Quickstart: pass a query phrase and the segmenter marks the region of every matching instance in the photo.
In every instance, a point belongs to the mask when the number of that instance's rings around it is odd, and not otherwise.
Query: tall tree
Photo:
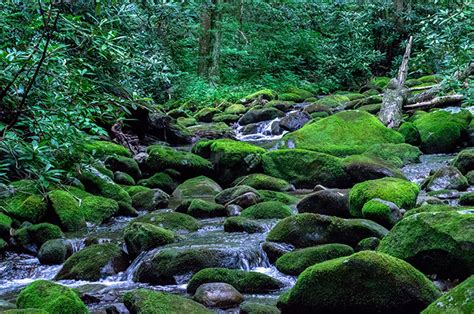
[[[199,60],[198,73],[199,75],[208,79],[215,83],[220,80],[220,55],[222,36],[221,26],[222,18],[222,0],[210,0],[205,2],[201,14],[201,32],[199,40]]]

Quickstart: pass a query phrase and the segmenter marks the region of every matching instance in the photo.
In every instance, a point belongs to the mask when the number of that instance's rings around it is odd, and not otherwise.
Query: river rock
[[[285,130],[290,131],[290,132],[295,131],[301,128],[307,123],[311,120],[311,116],[308,113],[300,111],[296,111],[288,114],[283,118],[280,121],[280,127]]]
[[[97,244],[89,246],[75,253],[68,258],[61,269],[55,277],[55,280],[61,280],[68,279],[81,280],[96,281],[102,278],[113,275],[125,270],[129,264],[128,256],[115,244],[107,243],[109,244]]]
[[[362,214],[364,218],[374,221],[378,223],[387,228],[390,228],[403,218],[401,217],[405,211],[400,209],[395,203],[376,198],[375,198],[365,203],[362,209]]]
[[[280,202],[276,201],[268,201],[266,202],[262,202],[251,206],[245,209],[241,213],[241,217],[249,218],[254,219],[280,219],[288,217],[292,215],[293,213],[290,207]]]
[[[241,125],[246,125],[252,123],[260,122],[263,121],[272,120],[276,118],[285,116],[285,114],[281,111],[275,108],[265,108],[261,109],[252,109],[248,111],[239,119],[238,123]]]
[[[240,307],[240,313],[243,314],[280,314],[280,310],[275,306],[266,304],[259,303],[247,301],[243,303],[242,303]]]
[[[415,267],[426,274],[435,274],[444,278],[465,278],[474,272],[474,227],[474,212],[447,211],[445,212],[423,212],[411,215],[401,220],[381,241],[377,250],[407,261]]]
[[[162,208],[168,207],[169,195],[163,191],[159,189],[152,189],[152,190],[136,193],[132,198],[132,204],[135,209],[142,211],[150,211]]]
[[[41,264],[46,264],[50,265],[55,264],[62,264],[68,257],[72,255],[73,251],[73,247],[72,247],[71,243],[63,239],[53,239],[45,242],[41,247],[38,253],[38,258]]]
[[[125,293],[123,299],[125,305],[131,314],[159,313],[174,314],[190,313],[195,314],[212,314],[213,312],[207,309],[202,305],[194,301],[181,296],[164,292],[160,292],[146,289],[138,289]]]
[[[306,269],[298,278],[294,287],[280,297],[278,304],[283,313],[418,313],[440,296],[440,292],[431,281],[409,264],[401,260],[391,256],[370,251],[362,251],[347,257],[343,257],[316,264]]]
[[[194,116],[195,119],[201,122],[212,122],[213,117],[217,114],[222,112],[219,109],[210,107],[205,107],[197,112]]]
[[[127,157],[117,155],[113,155],[107,157],[105,161],[105,165],[113,171],[120,171],[128,174],[136,180],[141,177],[141,171],[139,167],[138,163],[135,159]]]
[[[454,190],[462,191],[468,188],[469,185],[467,180],[460,171],[456,168],[452,166],[447,166],[439,169],[429,178],[425,184],[427,191]]]
[[[344,170],[350,178],[349,180],[354,184],[356,183],[388,177],[405,178],[401,172],[395,167],[391,164],[377,157],[361,155],[355,155],[347,157],[343,160]]]
[[[356,253],[357,252],[367,250],[376,250],[380,242],[380,239],[375,237],[369,237],[364,239],[363,239],[359,242],[355,248]]]
[[[29,224],[25,224],[19,229],[14,233],[13,238],[16,244],[20,246],[23,249],[33,253],[37,252],[42,245],[49,240],[62,238],[63,234],[61,230],[58,226],[48,223],[41,223],[33,225]]]
[[[189,215],[181,213],[175,212],[152,212],[139,217],[134,219],[133,222],[140,222],[149,223],[159,227],[171,230],[182,232],[191,232],[196,231],[200,228],[200,223],[196,219]]]
[[[237,232],[258,233],[262,233],[266,231],[265,226],[261,223],[255,220],[243,217],[230,217],[225,220],[224,225],[224,232]]]
[[[189,205],[187,209],[187,214],[197,218],[206,218],[223,217],[227,216],[226,208],[222,205],[213,202],[197,199],[193,199],[195,200],[190,201]]]
[[[126,245],[128,253],[133,257],[137,256],[141,253],[150,249],[174,242],[178,236],[173,232],[149,223],[132,222],[125,229],[124,234],[124,238]]]
[[[188,144],[192,142],[192,137],[190,133],[183,127],[177,123],[175,119],[172,118],[166,114],[158,111],[150,111],[148,114],[146,129],[152,134],[159,137],[161,139],[173,144]]]
[[[422,314],[431,314],[454,313],[472,313],[474,310],[473,293],[474,295],[474,275],[473,275],[443,295],[432,303],[424,310],[423,310]]]
[[[150,188],[156,188],[160,189],[169,194],[172,193],[177,188],[178,184],[177,179],[172,177],[171,175],[165,172],[158,172],[149,177],[149,178],[138,181],[139,186],[144,186]]]
[[[266,241],[261,244],[263,250],[266,254],[270,262],[273,263],[280,257],[286,253],[290,252],[294,250],[294,246],[290,244],[284,243],[280,243],[268,241]]]
[[[194,293],[198,287],[205,283],[218,282],[223,282],[229,284],[242,293],[266,293],[280,289],[283,285],[281,282],[265,274],[257,272],[238,270],[239,269],[216,268],[207,268],[201,270],[195,274],[193,276],[189,282],[187,289],[188,293]]]
[[[471,171],[474,170],[474,149],[466,149],[462,151],[461,151],[452,162],[453,166],[460,170],[462,174],[466,174]]]
[[[234,185],[246,185],[254,188],[255,189],[278,191],[282,192],[295,190],[293,186],[285,180],[273,177],[263,174],[252,174],[239,178],[234,181]]]
[[[367,237],[376,237],[380,238],[386,235],[388,231],[383,227],[374,222],[363,219],[346,219],[309,213],[304,213],[291,216],[278,222],[270,232],[267,237],[267,241],[282,242],[291,244],[299,248],[331,243],[340,243],[354,246],[361,240]]]
[[[55,190],[48,193],[48,198],[51,204],[51,206],[54,212],[59,219],[62,228],[67,231],[77,231],[82,229],[86,227],[86,222],[84,216],[78,203],[74,196],[66,191],[60,190]]]
[[[323,190],[317,191],[304,197],[297,205],[298,212],[302,213],[307,212],[325,215],[334,216],[345,218],[351,217],[349,210],[349,190],[341,189],[327,189]]]
[[[177,199],[185,199],[206,198],[215,197],[219,193],[223,191],[220,185],[213,180],[207,177],[203,176],[199,176],[187,180],[178,186],[173,192],[172,196]]]
[[[261,201],[261,197],[258,191],[255,189],[249,186],[245,185],[239,185],[224,190],[219,193],[215,196],[215,199],[216,203],[224,205],[226,204],[233,203],[232,201],[245,194],[250,193],[255,195],[258,202]]]
[[[225,309],[237,306],[243,302],[243,296],[232,286],[226,283],[208,283],[202,285],[198,287],[193,297],[194,300],[202,304],[207,307],[211,307],[216,308]]]

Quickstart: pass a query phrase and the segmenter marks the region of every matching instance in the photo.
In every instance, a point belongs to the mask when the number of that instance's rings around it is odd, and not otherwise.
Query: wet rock
[[[280,310],[276,307],[271,305],[258,303],[254,302],[246,301],[246,302],[242,303],[240,307],[240,313],[243,314],[280,314]]]
[[[356,253],[357,252],[367,250],[376,250],[380,242],[380,239],[375,237],[369,237],[364,239],[363,239],[359,242],[355,248]]]
[[[207,177],[203,176],[200,176],[187,180],[178,186],[173,193],[172,196],[177,199],[184,199],[205,198],[215,197],[218,193],[222,192],[220,185],[213,180]]]
[[[132,222],[125,229],[124,234],[124,238],[126,245],[128,253],[133,257],[137,256],[141,253],[160,246],[174,242],[177,238],[176,234],[173,232],[149,223]]]
[[[225,309],[237,306],[243,302],[243,296],[232,286],[226,283],[208,283],[202,285],[198,287],[193,297],[194,300],[202,304],[207,307],[212,307],[216,308]]]
[[[252,192],[248,192],[244,194],[237,197],[233,199],[228,203],[225,205],[237,205],[242,208],[246,208],[253,205],[257,204],[261,199],[259,195]]]
[[[392,255],[408,262],[418,269],[426,274],[436,274],[442,278],[465,278],[474,272],[474,236],[474,216],[473,212],[444,211],[446,212],[423,212],[405,217],[381,240],[378,251]]]
[[[251,206],[245,209],[241,213],[241,217],[249,218],[254,219],[280,219],[288,217],[292,215],[292,211],[290,207],[280,202],[276,201],[269,201],[267,202],[262,202]]]
[[[25,287],[20,293],[16,303],[18,309],[34,309],[43,310],[47,313],[64,313],[66,309],[70,313],[87,313],[89,312],[87,308],[73,289],[55,283],[50,281],[42,280],[37,280]],[[28,313],[35,313],[28,310]]]
[[[234,203],[232,201],[245,194],[250,193],[255,195],[260,202],[261,198],[259,192],[255,189],[249,186],[244,185],[240,185],[230,188],[226,189],[215,195],[215,199],[216,203],[221,204],[225,204]]]
[[[315,191],[317,192],[308,195],[301,200],[297,205],[298,212],[302,213],[307,212],[325,215],[334,216],[345,218],[351,217],[349,210],[349,190],[339,189],[324,189],[326,190]]]
[[[405,211],[400,209],[395,203],[376,198],[375,198],[365,203],[362,209],[362,214],[364,218],[374,221],[378,223],[387,228],[390,228],[403,218],[401,217]]]
[[[302,249],[298,249],[284,254],[276,261],[275,265],[280,272],[290,275],[297,276],[307,268],[317,263],[318,263],[344,256],[348,256],[354,253],[354,251],[350,246],[342,244],[326,244]]]
[[[41,247],[38,253],[38,258],[41,264],[46,264],[50,265],[55,264],[62,264],[68,257],[72,255],[73,251],[73,247],[72,247],[71,243],[63,239],[52,239],[54,240],[49,240],[44,243]]]
[[[366,156],[362,155],[355,155],[347,157],[343,161],[344,165],[344,169],[349,176],[351,181],[354,183],[356,183],[388,177],[404,178],[401,172],[391,164],[377,157]]]
[[[114,182],[124,185],[128,185],[132,186],[135,185],[135,180],[131,176],[124,172],[119,171],[115,171],[113,177]]]
[[[285,116],[285,114],[281,111],[275,108],[265,108],[261,109],[252,109],[248,111],[239,119],[238,123],[241,125],[246,125],[252,123],[260,122],[263,121],[272,120],[276,118]]]
[[[156,213],[150,213],[139,217],[134,219],[133,222],[140,222],[149,223],[154,225],[160,227],[171,230],[183,232],[190,232],[197,231],[200,226],[199,222],[194,218],[186,214],[175,212],[160,212]]]
[[[345,219],[309,213],[304,213],[291,216],[280,221],[277,224],[270,232],[267,237],[267,241],[281,242],[291,244],[299,248],[331,243],[340,243],[354,246],[361,240],[367,237],[376,237],[380,238],[386,235],[388,231],[383,227],[374,222],[363,219]]]
[[[196,199],[191,201],[187,209],[187,214],[197,218],[205,218],[222,217],[227,216],[227,212],[224,206],[213,202],[202,200]]]
[[[162,190],[168,194],[173,193],[173,191],[177,188],[178,184],[177,180],[165,172],[159,172],[154,174],[150,177],[149,178],[138,181],[138,184],[149,188],[156,188]]]
[[[240,217],[230,217],[225,220],[224,225],[224,232],[237,232],[258,233],[262,233],[266,231],[265,226],[261,223],[257,221],[248,218]]]
[[[105,161],[105,165],[113,171],[118,171],[126,173],[133,177],[135,180],[141,178],[141,171],[139,167],[138,162],[134,159],[126,157],[115,155],[107,157]]]
[[[39,224],[31,225],[27,225],[23,226],[14,233],[13,238],[16,244],[20,246],[24,249],[31,252],[37,252],[42,245],[49,240],[62,238],[63,234],[61,230],[58,226],[52,224],[46,223],[41,223]]]
[[[164,113],[160,112],[149,112],[147,121],[147,125],[148,131],[161,139],[173,144],[187,144],[192,142],[192,137],[190,133],[185,128],[180,125],[172,118]]]
[[[238,216],[242,210],[242,207],[238,206],[240,205],[233,204],[229,204],[229,205],[225,207],[227,212],[227,216]]]
[[[132,206],[138,210],[145,211],[150,211],[161,208],[166,208],[168,205],[169,195],[163,191],[159,189],[152,189],[152,190],[136,193],[132,198]]]
[[[231,139],[235,138],[235,133],[234,129],[230,127],[230,126],[223,122],[216,122],[212,123],[208,123],[195,125],[188,127],[188,129],[192,133],[195,138],[200,139],[209,139],[209,140],[226,138]]]
[[[465,149],[459,153],[453,161],[452,164],[455,167],[460,170],[462,174],[466,174],[471,171],[474,170],[474,150],[472,149]]]
[[[471,276],[463,282],[458,285],[436,300],[427,307],[422,313],[425,314],[458,313],[472,313],[474,309],[472,298],[474,291],[474,276]]]
[[[457,168],[451,166],[447,166],[437,170],[423,185],[425,186],[427,191],[431,191],[448,190],[450,189],[462,191],[466,189],[469,185],[466,178],[462,174]]]
[[[296,196],[281,192],[274,191],[268,190],[258,190],[258,192],[261,196],[263,201],[278,201],[285,204],[290,205],[295,205],[297,204],[299,200]]]
[[[295,131],[301,128],[307,123],[311,120],[311,116],[308,113],[299,111],[295,111],[288,114],[283,118],[280,121],[280,127],[285,130],[290,131],[290,132]]]
[[[144,289],[138,289],[125,293],[123,299],[125,305],[131,314],[152,313],[180,314],[184,313],[201,314],[212,314],[213,312],[207,309],[202,305],[192,300],[173,294]]]
[[[245,271],[236,269],[218,268],[207,268],[201,270],[195,274],[193,276],[189,282],[187,288],[188,293],[194,293],[199,286],[206,283],[221,282],[229,284],[242,293],[263,293],[278,290],[284,285],[281,282],[265,274],[249,271]]]
[[[440,296],[439,290],[422,274],[409,264],[394,257],[369,251],[363,251],[347,257],[343,257],[316,264],[305,270],[299,277],[294,287],[280,297],[278,304],[283,313],[418,313]]]
[[[68,258],[61,269],[55,277],[55,280],[61,280],[68,279],[81,280],[96,281],[102,278],[113,275],[125,270],[129,264],[128,256],[115,244],[96,244],[87,247],[75,253]]]
[[[262,243],[262,248],[265,252],[271,263],[275,263],[276,260],[283,255],[294,250],[294,246],[290,244],[265,241],[267,242]]]
[[[295,190],[291,184],[284,180],[263,174],[251,174],[243,177],[238,178],[234,181],[234,185],[246,185],[252,187],[256,189],[269,190],[278,191],[282,192]]]
[[[219,109],[210,107],[206,107],[198,111],[194,116],[195,119],[201,122],[212,122],[213,117],[217,114],[222,112]]]

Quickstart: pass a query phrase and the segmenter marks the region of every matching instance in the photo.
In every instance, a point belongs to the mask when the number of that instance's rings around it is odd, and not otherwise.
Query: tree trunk
[[[408,66],[413,38],[414,37],[410,36],[402,62],[398,72],[397,78],[393,78],[388,85],[384,92],[381,111],[379,113],[379,118],[384,124],[390,128],[395,128],[399,126],[402,120],[403,106],[406,100],[407,90],[404,85],[408,74]]]
[[[201,32],[199,40],[199,59],[198,74],[203,77],[207,77],[209,69],[209,57],[211,49],[211,10],[210,5],[207,1],[203,6],[200,18],[201,20]]]
[[[412,104],[404,106],[404,109],[412,111],[414,110],[425,109],[437,108],[449,106],[456,105],[460,104],[465,98],[464,95],[458,94],[454,94],[456,95],[451,95],[436,97],[429,101],[420,102],[415,104]]]
[[[213,82],[218,82],[220,75],[220,52],[222,35],[221,30],[221,21],[222,17],[221,8],[222,0],[208,0],[204,5],[201,15],[201,35],[199,39],[199,59],[198,74],[203,77],[209,79]]]
[[[210,64],[209,71],[208,75],[211,82],[216,83],[220,80],[220,53],[222,36],[221,27],[221,21],[222,17],[221,6],[222,0],[213,0],[213,7],[211,17],[211,27],[212,31],[211,46]]]

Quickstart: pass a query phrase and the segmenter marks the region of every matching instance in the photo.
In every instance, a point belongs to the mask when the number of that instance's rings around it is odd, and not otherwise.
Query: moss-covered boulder
[[[194,178],[189,179],[179,185],[173,192],[172,196],[177,199],[183,199],[206,198],[211,198],[215,196],[222,191],[221,186],[213,180],[207,177],[203,176],[199,176]]]
[[[47,210],[47,204],[45,199],[43,196],[35,194],[23,193],[21,191],[17,191],[11,196],[5,199],[0,199],[0,205],[3,206],[5,213],[11,217],[16,219],[20,221],[27,221],[31,223],[38,223],[44,220]]]
[[[213,202],[197,199],[193,199],[189,204],[187,208],[187,214],[197,218],[205,218],[222,217],[227,216],[227,212],[224,206]]]
[[[405,179],[405,177],[397,167],[391,162],[372,155],[367,155],[355,155],[349,156],[343,159],[344,169],[348,175],[352,184],[387,177],[392,177]]]
[[[417,146],[419,145],[421,140],[419,132],[415,125],[411,122],[405,122],[403,123],[402,123],[398,130],[398,132],[404,136],[405,140],[406,143]]]
[[[230,217],[225,220],[224,225],[224,232],[236,232],[257,233],[262,233],[266,231],[266,227],[261,222],[251,219],[243,217]]]
[[[192,274],[197,272],[202,269],[213,267],[222,267],[235,269],[239,267],[239,256],[228,250],[219,248],[211,248],[198,247],[194,248],[185,248],[181,249],[169,248],[163,249],[142,263],[136,271],[134,279],[139,282],[163,285],[172,284],[176,284],[176,276]]]
[[[95,244],[87,247],[75,253],[68,258],[61,269],[54,278],[57,280],[62,280],[66,279],[81,280],[96,281],[102,278],[113,275],[125,270],[129,264],[128,256],[115,244],[108,243],[106,244]]]
[[[222,122],[227,124],[230,125],[234,123],[239,119],[239,115],[235,114],[231,114],[223,113],[222,114],[218,114],[213,117],[212,121],[216,123],[218,123]]]
[[[149,223],[159,227],[176,231],[185,231],[190,232],[199,230],[200,224],[196,219],[189,215],[181,213],[175,212],[162,212],[160,213],[150,213],[139,217],[132,220],[135,222],[140,222]]]
[[[105,221],[114,215],[119,212],[119,203],[112,199],[99,196],[89,196],[81,200],[80,210],[83,214],[86,221],[96,224],[99,224]]]
[[[212,164],[207,160],[195,154],[188,152],[176,150],[169,147],[155,145],[148,148],[149,155],[144,164],[149,172],[158,172],[167,169],[174,169],[189,177],[208,174],[212,171]]]
[[[395,203],[376,198],[375,198],[365,203],[361,211],[364,218],[374,221],[380,224],[385,227],[390,228],[402,219],[402,212],[398,206]]]
[[[151,188],[157,188],[162,190],[169,194],[173,192],[176,188],[178,186],[178,182],[171,176],[168,173],[164,172],[159,172],[154,174],[150,177],[146,179],[143,179],[139,181],[138,182],[139,185]]]
[[[381,241],[377,250],[407,261],[421,271],[427,274],[436,274],[441,277],[456,278],[465,278],[474,272],[474,229],[474,213],[466,212],[449,211],[447,212],[427,212],[411,215],[401,220]]]
[[[195,119],[201,122],[212,122],[213,118],[216,114],[221,113],[221,112],[219,109],[210,107],[206,107],[198,111],[194,116]]]
[[[255,100],[272,100],[277,98],[277,94],[275,91],[268,89],[262,89],[246,96],[241,99],[240,102],[245,104],[251,102]]]
[[[174,242],[177,238],[176,234],[173,232],[149,223],[131,222],[125,229],[124,234],[124,238],[126,245],[128,253],[133,257],[138,256],[142,252],[147,251],[153,248],[168,244]]]
[[[226,204],[239,197],[247,193],[251,193],[255,194],[258,198],[260,201],[261,197],[259,193],[256,189],[246,185],[239,185],[224,190],[219,193],[215,196],[215,199],[216,203],[225,205]]]
[[[469,184],[467,180],[463,175],[456,167],[450,166],[445,166],[435,171],[433,175],[431,175],[423,185],[426,189],[428,191],[456,190],[462,191],[468,188]]]
[[[131,314],[147,314],[156,313],[179,314],[183,313],[196,314],[212,314],[213,312],[207,309],[202,305],[192,300],[173,294],[144,289],[138,289],[125,293],[123,299],[124,303]]]
[[[51,204],[52,208],[59,219],[60,222],[63,229],[67,231],[76,231],[86,227],[86,225],[84,217],[84,213],[82,212],[78,202],[72,195],[66,191],[60,190],[55,190],[48,193],[48,198]]]
[[[210,160],[214,166],[215,173],[217,180],[226,183],[230,183],[236,178],[259,170],[261,165],[261,155],[265,153],[265,149],[243,142],[241,142],[228,139],[219,139],[221,140],[199,141],[193,148],[193,152],[201,156]]]
[[[13,220],[8,216],[3,213],[0,212],[0,238],[7,239],[10,237],[10,228],[11,230]]]
[[[44,310],[40,309],[26,308],[28,309],[11,309],[3,311],[2,312],[2,313],[7,314],[48,314],[50,313]]]
[[[436,300],[424,310],[423,309],[422,314],[441,314],[446,313],[461,314],[474,313],[474,274],[458,285]]]
[[[253,109],[252,109],[248,111],[239,119],[238,123],[241,125],[246,125],[263,121],[272,120],[279,117],[283,117],[285,114],[281,111],[275,108],[271,108]]]
[[[269,190],[257,190],[260,195],[262,199],[262,201],[278,201],[287,205],[292,205],[296,204],[300,200],[296,196],[282,192],[275,191]]]
[[[355,248],[355,251],[360,252],[358,251],[371,250],[376,250],[380,242],[380,239],[375,237],[370,237],[363,239],[359,242]]]
[[[105,163],[106,166],[115,172],[116,171],[120,171],[128,174],[136,180],[141,177],[141,171],[137,162],[137,161],[132,158],[125,157],[117,155],[113,155],[106,158]]]
[[[283,137],[283,144],[289,147],[293,147],[326,153],[338,156],[343,156],[362,153],[368,149],[371,145],[383,143],[403,143],[404,139],[401,134],[391,129],[387,128],[374,116],[366,112],[360,111],[343,111],[331,116],[312,123],[308,123],[302,128]]]
[[[42,280],[37,280],[28,285],[23,289],[21,291],[16,302],[18,309],[38,309],[43,310],[49,313],[80,314],[86,314],[90,312],[81,300],[76,292],[72,289],[50,281]]]
[[[288,217],[292,215],[292,211],[290,207],[280,202],[276,201],[269,201],[265,202],[262,202],[247,208],[241,212],[241,216],[246,218],[255,219],[280,219]]]
[[[132,176],[124,172],[119,171],[115,171],[117,172],[114,172],[113,177],[114,182],[123,185],[128,185],[132,186],[136,184],[135,181]]]
[[[412,208],[416,205],[416,201],[419,191],[419,187],[414,183],[402,179],[386,177],[381,179],[371,180],[356,184],[351,190],[349,195],[350,211],[353,216],[358,217],[363,217],[362,209],[367,202],[375,198],[381,199],[387,201],[392,202],[399,207],[407,210]]]
[[[17,244],[30,251],[36,252],[43,244],[49,240],[61,238],[64,236],[61,230],[58,226],[48,223],[41,223],[39,224],[31,225],[27,225],[15,231],[13,238]]]
[[[291,216],[278,222],[269,233],[267,237],[267,241],[288,243],[300,248],[331,243],[340,243],[355,246],[358,242],[364,238],[373,236],[380,238],[386,235],[388,231],[383,227],[372,221],[361,219],[344,219],[336,217],[332,217],[309,213],[304,213]]]
[[[339,217],[346,218],[351,217],[349,210],[349,190],[345,189],[326,189],[317,191],[306,196],[298,202],[297,207],[298,212],[302,213],[306,212]]]
[[[152,190],[136,193],[132,198],[132,204],[135,209],[145,211],[150,211],[162,208],[168,207],[169,195],[163,191],[159,189],[150,189]]]
[[[233,104],[229,106],[224,110],[225,113],[230,114],[237,115],[245,113],[248,109],[244,105],[240,104]]]
[[[188,284],[187,289],[188,293],[194,293],[199,286],[205,283],[218,282],[224,282],[230,284],[240,292],[245,293],[263,293],[280,289],[283,286],[281,282],[265,274],[234,269],[218,268],[207,268],[201,270],[195,274],[193,276]]]
[[[285,274],[296,276],[303,272],[308,267],[321,262],[332,259],[353,254],[354,250],[350,246],[342,244],[326,244],[317,246],[300,249],[290,252],[284,254],[276,261],[275,265],[279,271]]]
[[[460,170],[462,174],[466,174],[471,171],[474,170],[474,149],[465,149],[459,153],[453,161],[453,166]]]
[[[53,239],[45,242],[41,247],[38,253],[38,258],[41,264],[46,264],[50,265],[55,264],[62,264],[68,257],[72,255],[73,251],[72,244],[64,239]]]
[[[462,195],[461,196],[459,199],[459,204],[465,206],[474,206],[474,192],[470,192]]]
[[[345,172],[342,160],[336,157],[322,153],[299,149],[284,149],[271,151],[263,155],[263,168],[265,174],[285,180],[293,184],[298,187],[305,188],[311,188],[319,184],[330,187],[343,187],[349,185],[348,174]]]
[[[406,143],[394,144],[387,143],[389,144],[376,144],[371,146],[364,154],[370,156],[375,156],[383,160],[390,162],[396,166],[401,167],[406,164],[420,162],[419,158],[422,154],[421,150],[417,147]]]
[[[120,145],[107,141],[91,141],[84,144],[84,150],[88,153],[100,158],[106,156],[115,155],[127,157],[131,157],[130,151],[126,148]]]
[[[463,134],[467,129],[471,120],[471,114],[465,110],[455,114],[442,110],[438,110],[425,114],[421,115],[413,122],[419,132],[421,141],[421,149],[426,153],[435,153],[450,152],[454,150],[461,142]]]
[[[292,185],[285,180],[273,177],[263,174],[251,174],[243,177],[238,178],[234,181],[234,185],[245,185],[250,186],[256,189],[268,190],[279,191],[283,192],[286,191],[290,191],[294,189]]]
[[[283,313],[418,313],[437,298],[440,294],[439,290],[421,273],[409,264],[391,256],[370,251],[363,251],[347,257],[343,257],[316,264],[306,269],[299,277],[294,287],[280,298],[278,305]]]

